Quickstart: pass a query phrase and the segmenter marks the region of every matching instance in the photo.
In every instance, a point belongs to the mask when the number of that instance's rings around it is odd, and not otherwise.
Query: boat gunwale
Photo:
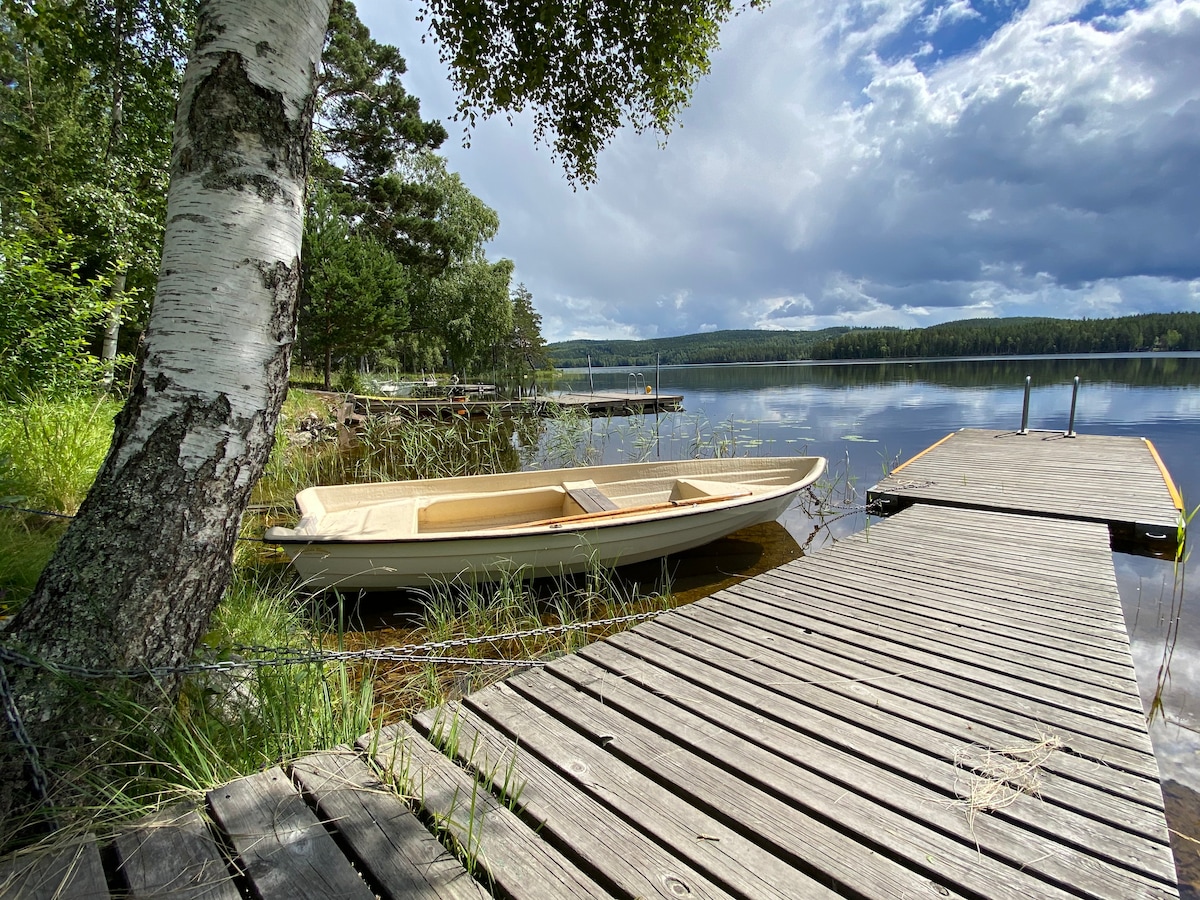
[[[623,516],[616,515],[577,523],[564,523],[535,526],[514,526],[466,532],[429,532],[400,537],[366,538],[350,538],[332,535],[281,536],[263,539],[268,543],[298,545],[318,544],[325,545],[362,545],[389,544],[408,545],[422,543],[473,540],[495,540],[501,537],[527,537],[545,534],[575,534],[646,522],[659,521],[720,512],[735,508],[768,502],[802,489],[812,482],[806,481],[785,486],[774,492],[733,498],[701,505],[696,504],[657,511],[653,513],[641,512]]]
[[[769,502],[799,491],[815,482],[826,471],[827,461],[824,457],[795,457],[816,461],[802,479],[782,485],[767,486],[774,490],[702,504],[694,504],[652,511],[632,512],[628,515],[611,515],[590,520],[583,519],[576,523],[549,523],[541,525],[511,525],[468,531],[426,532],[394,537],[350,537],[339,535],[302,534],[264,536],[264,542],[282,546],[312,545],[331,546],[347,545],[356,546],[392,544],[403,545],[480,540],[492,541],[502,537],[511,538],[584,533],[648,522],[678,519],[723,512],[732,509]],[[553,471],[582,471],[577,468]],[[729,482],[733,487],[744,482]]]

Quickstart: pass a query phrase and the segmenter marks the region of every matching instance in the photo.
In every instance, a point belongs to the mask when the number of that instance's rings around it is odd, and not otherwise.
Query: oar
[[[683,500],[675,500],[587,513],[569,515],[528,522],[513,523],[502,527],[509,529],[571,523],[676,508],[680,508],[741,498],[753,494],[749,489],[736,493]]]

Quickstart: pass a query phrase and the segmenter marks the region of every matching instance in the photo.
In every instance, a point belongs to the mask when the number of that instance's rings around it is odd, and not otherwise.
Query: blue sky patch
[[[948,60],[976,49],[1027,7],[1029,0],[959,0],[955,3],[944,0],[929,0],[919,15],[910,20],[903,29],[881,44],[878,50],[880,58],[888,64],[910,57],[921,72],[927,71]]]
[[[1142,2],[1110,2],[1110,0],[1091,0],[1069,21],[1090,24],[1095,30],[1112,33],[1120,30],[1120,17],[1129,10],[1144,8],[1146,4]]]

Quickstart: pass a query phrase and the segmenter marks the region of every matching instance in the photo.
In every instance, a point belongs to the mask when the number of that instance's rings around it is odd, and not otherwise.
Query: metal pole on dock
[[[592,370],[592,363],[590,353],[587,356],[588,368],[589,382],[590,392],[594,395],[594,384]]]
[[[661,353],[656,353],[655,384],[655,440],[657,457],[661,459],[660,426],[660,422],[661,404],[659,399],[660,393],[660,375]]]
[[[1028,434],[1028,424],[1030,400],[1031,382],[1031,376],[1027,375],[1025,381],[1024,399],[1023,406],[1021,426],[1018,434],[1023,435]]]
[[[1072,398],[1071,402],[1068,426],[1065,437],[1073,438],[1077,436],[1074,428],[1077,400],[1080,384],[1080,378],[1077,374],[1074,378]]]

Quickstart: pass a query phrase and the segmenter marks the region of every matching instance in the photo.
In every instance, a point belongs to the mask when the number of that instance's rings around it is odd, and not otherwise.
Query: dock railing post
[[[1068,426],[1065,433],[1065,437],[1073,438],[1077,436],[1074,428],[1077,400],[1080,384],[1080,378],[1078,375],[1074,377],[1072,398],[1071,402]]]
[[[1024,397],[1021,426],[1018,434],[1023,435],[1028,434],[1028,424],[1030,400],[1031,382],[1031,376],[1027,375],[1025,381]]]

